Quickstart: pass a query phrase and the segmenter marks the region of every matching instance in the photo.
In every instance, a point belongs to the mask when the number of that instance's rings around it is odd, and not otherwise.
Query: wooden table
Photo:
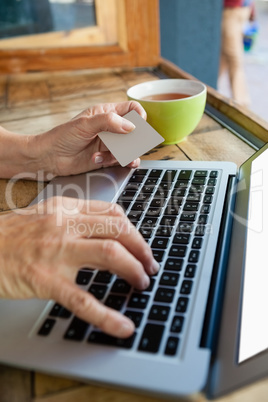
[[[92,105],[105,102],[118,102],[126,100],[126,89],[130,86],[143,81],[157,79],[164,74],[174,77],[192,78],[168,63],[159,64],[159,69],[119,70],[88,70],[72,72],[42,73],[37,73],[8,76],[0,76],[0,124],[11,131],[23,134],[37,134],[47,130],[58,124],[70,119],[84,109]],[[153,402],[159,399],[135,395],[130,393],[86,385],[78,382],[22,370],[0,366],[0,402],[7,402],[67,402],[71,401],[114,402]],[[220,160],[233,161],[239,165],[255,152],[254,147],[239,138],[208,114],[204,114],[203,118],[193,133],[184,141],[176,145],[160,146],[143,156],[143,159],[180,160]],[[214,91],[209,88],[208,101],[213,108],[237,123],[244,129],[249,128],[260,140],[265,142],[268,137],[268,124],[250,113],[236,107],[232,103],[225,100]],[[222,402],[268,401],[268,380],[263,380],[236,392],[221,399]],[[17,207],[27,206],[36,196],[46,184],[42,182],[37,183],[21,179],[13,188],[13,201]],[[5,190],[9,180],[0,180],[0,211],[5,211],[8,207],[5,200]],[[205,401],[206,399],[202,394],[190,396],[193,401]]]

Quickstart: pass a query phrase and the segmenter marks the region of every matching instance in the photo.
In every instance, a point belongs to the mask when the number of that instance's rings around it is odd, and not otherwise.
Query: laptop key
[[[178,170],[166,170],[162,178],[162,181],[172,182],[174,179],[176,175],[177,171]]]
[[[192,172],[192,170],[181,170],[178,177],[179,180],[189,180],[191,176]]]
[[[114,275],[107,271],[99,271],[95,277],[94,280],[94,282],[102,283],[107,284],[111,282],[113,276]]]
[[[169,356],[173,356],[177,354],[178,347],[179,343],[179,338],[172,336],[170,336],[167,341],[164,353]]]
[[[162,170],[158,169],[152,169],[150,172],[148,177],[155,177],[159,178],[161,176],[162,172]]]
[[[180,208],[177,206],[167,205],[166,209],[165,207],[164,215],[166,215],[177,216],[179,213]]]
[[[93,275],[93,272],[89,271],[86,271],[80,270],[77,275],[76,279],[76,283],[80,285],[88,285]]]
[[[172,230],[173,232],[173,227],[171,227],[159,226],[156,231],[156,236],[161,237],[163,236],[164,237],[168,236],[167,237],[171,236]]]
[[[217,178],[218,176],[218,171],[211,171],[209,177],[212,178]]]
[[[205,184],[206,178],[204,177],[196,177],[192,180],[192,184],[203,185]]]
[[[173,184],[174,183],[170,182],[161,181],[160,185],[159,186],[160,188],[166,190],[170,190],[173,185]]]
[[[138,168],[135,170],[135,174],[137,175],[144,176],[146,175],[148,171],[147,169]]]
[[[206,225],[205,224],[207,223],[208,219],[208,215],[204,214],[200,214],[198,220],[198,224]]]
[[[182,330],[183,325],[184,321],[184,317],[182,316],[177,315],[173,318],[170,330],[171,332],[180,333]]]
[[[160,237],[155,237],[151,245],[152,248],[162,249],[166,249],[166,247],[168,243],[169,239],[168,238]]]
[[[133,211],[144,211],[146,208],[148,204],[146,202],[138,201],[134,203],[131,209]]]
[[[187,247],[183,245],[172,245],[169,252],[169,256],[174,257],[184,257],[186,253]]]
[[[103,285],[93,284],[89,287],[88,292],[90,292],[96,299],[101,300],[105,297],[106,292],[108,288],[106,285]]]
[[[217,181],[216,178],[209,178],[209,179],[207,183],[208,186],[215,186]]]
[[[186,312],[189,300],[188,297],[179,297],[176,308],[176,312],[179,313],[184,313]]]
[[[190,193],[194,193],[196,194],[203,193],[204,189],[204,186],[202,185],[191,185],[190,189],[189,190]]]
[[[129,207],[131,203],[130,201],[122,201],[118,200],[117,203],[119,205],[126,211]]]
[[[38,335],[44,336],[48,336],[52,330],[57,320],[49,318],[45,320],[45,321],[41,327],[38,332]]]
[[[162,208],[165,202],[165,200],[159,199],[153,199],[150,204],[150,208],[159,208],[159,210]]]
[[[193,240],[192,244],[192,248],[195,249],[201,249],[203,241],[203,239],[199,237],[195,237]]]
[[[205,191],[206,196],[207,195],[211,195],[214,194],[215,190],[215,187],[211,186],[209,187],[207,187]]]
[[[190,235],[188,234],[184,234],[176,233],[174,236],[173,240],[173,244],[187,244],[189,243]]]
[[[205,195],[203,201],[204,204],[211,204],[213,199],[213,196],[211,195]]]
[[[146,212],[146,216],[151,216],[156,217],[158,218],[161,214],[161,210],[163,209],[159,208],[149,207]]]
[[[148,318],[151,320],[160,321],[164,322],[165,321],[168,319],[169,311],[170,313],[170,308],[167,306],[153,305],[151,308]]]
[[[138,222],[140,218],[143,213],[143,211],[140,211],[130,210],[127,215],[129,220],[133,223],[136,222]]]
[[[196,213],[184,213],[186,212],[182,213],[180,218],[180,222],[184,221],[188,222],[192,222],[195,221],[196,217]]]
[[[188,264],[185,271],[185,277],[190,278],[194,278],[196,270],[196,265],[192,264]]]
[[[64,335],[64,339],[70,340],[81,341],[84,339],[86,332],[89,327],[89,324],[86,322],[82,320],[77,317],[74,317],[70,325]]]
[[[157,181],[158,183],[158,178],[148,178],[145,182],[146,187],[148,185],[156,185]]]
[[[120,311],[124,304],[126,300],[126,298],[125,296],[117,295],[109,295],[106,300],[105,303],[105,305],[113,309]]]
[[[136,328],[138,328],[140,325],[144,314],[142,313],[144,312],[130,310],[126,310],[124,314],[126,316],[131,319],[134,323]]]
[[[104,345],[120,347],[122,348],[129,349],[131,348],[135,339],[136,334],[134,333],[131,337],[123,339],[114,337],[99,331],[92,331],[88,338],[88,342],[93,343]]]
[[[70,318],[72,314],[71,311],[68,310],[59,304],[57,303],[55,303],[49,314],[49,316],[56,317],[64,318],[66,319]]]
[[[186,202],[199,202],[201,199],[201,194],[197,194],[191,193],[187,195]]]
[[[154,228],[156,224],[158,218],[157,217],[145,216],[141,224],[141,227],[152,228]]]
[[[192,289],[193,283],[191,280],[184,280],[181,287],[180,292],[181,294],[185,294],[189,295],[190,294]]]
[[[174,289],[164,288],[161,287],[157,289],[155,296],[154,301],[165,303],[172,303],[174,297],[175,291]]]
[[[150,282],[149,286],[145,289],[144,288],[143,292],[151,292],[153,289],[155,283],[155,279],[151,277],[150,278]]]
[[[154,258],[157,262],[162,262],[165,251],[166,250],[154,249],[152,251]]]
[[[144,175],[133,174],[130,178],[129,181],[129,183],[141,183],[144,179]]]
[[[179,222],[179,223],[176,230],[177,233],[191,233],[194,229],[194,225],[192,223],[184,222]]]
[[[191,263],[197,263],[199,259],[200,253],[200,251],[198,250],[191,250],[191,251],[189,255],[188,260]]]
[[[165,327],[163,325],[151,324],[147,324],[144,329],[138,348],[139,351],[141,351],[153,353],[157,353],[159,349],[162,337],[164,330]]]
[[[206,233],[206,225],[202,224],[200,224],[196,226],[195,235],[196,236],[204,236]]]
[[[208,173],[206,170],[197,170],[194,175],[194,177],[206,177]]]
[[[182,268],[183,263],[183,259],[179,258],[168,258],[166,261],[164,268],[164,270],[176,271],[180,271]]]
[[[200,211],[202,215],[203,214],[208,214],[210,211],[210,205],[208,204],[203,204]]]
[[[179,274],[174,273],[170,273],[166,272],[162,274],[160,281],[160,285],[167,286],[177,286],[177,285],[179,278]]]
[[[149,239],[151,237],[153,230],[154,229],[150,229],[145,227],[141,227],[140,226],[139,231],[141,234],[145,239]]]
[[[140,293],[133,293],[130,298],[128,305],[129,308],[140,309],[145,309],[148,303],[149,297],[149,295],[145,295]]]
[[[118,279],[120,278],[116,279],[112,287],[111,292],[115,293],[126,294],[130,291],[131,287],[129,283],[122,279]]]
[[[199,203],[197,202],[192,202],[186,201],[183,208],[184,211],[193,211],[193,212],[198,210],[199,206]]]

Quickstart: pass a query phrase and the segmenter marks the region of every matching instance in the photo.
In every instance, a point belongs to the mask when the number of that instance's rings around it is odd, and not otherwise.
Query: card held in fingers
[[[102,132],[98,134],[100,138],[106,146],[119,162],[121,166],[125,166],[164,141],[164,138],[150,125],[134,110],[123,116],[135,125],[135,129],[131,132],[126,134],[122,134],[107,132]]]

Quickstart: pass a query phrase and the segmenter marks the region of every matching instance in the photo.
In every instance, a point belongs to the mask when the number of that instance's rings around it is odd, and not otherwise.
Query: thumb
[[[89,133],[93,135],[98,133],[102,131],[107,131],[117,133],[122,133],[122,134],[131,132],[135,129],[135,125],[133,123],[126,119],[113,112],[107,112],[109,113],[96,114],[96,115],[80,119],[80,122],[83,126],[83,131],[87,131]]]

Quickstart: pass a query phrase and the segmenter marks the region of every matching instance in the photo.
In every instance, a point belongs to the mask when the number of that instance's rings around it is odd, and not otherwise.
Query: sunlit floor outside
[[[262,0],[256,0],[256,12],[259,28],[259,32],[253,47],[250,51],[244,53],[244,65],[247,83],[249,89],[251,100],[250,109],[259,116],[268,122],[268,1]],[[220,93],[231,98],[231,93],[227,74],[219,79],[218,88]]]

